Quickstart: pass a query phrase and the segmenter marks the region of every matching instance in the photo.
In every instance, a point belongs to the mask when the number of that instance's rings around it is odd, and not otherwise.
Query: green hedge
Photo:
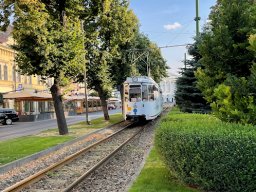
[[[256,191],[256,127],[237,124],[225,123],[210,115],[194,114],[187,114],[175,112],[171,112],[168,116],[163,119],[156,133],[156,145],[157,149],[170,169],[178,178],[186,183],[206,190],[215,191],[249,192]]]

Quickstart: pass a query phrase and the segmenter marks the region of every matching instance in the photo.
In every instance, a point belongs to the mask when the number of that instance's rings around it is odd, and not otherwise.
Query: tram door
[[[128,85],[124,85],[124,109],[125,115],[129,115],[134,116],[143,114],[142,113],[142,99],[141,88],[141,84],[135,84],[131,85],[126,84]]]
[[[128,106],[129,96],[129,86],[128,84],[124,84],[123,91],[123,104],[122,108],[123,112],[123,118],[126,119],[127,110]]]

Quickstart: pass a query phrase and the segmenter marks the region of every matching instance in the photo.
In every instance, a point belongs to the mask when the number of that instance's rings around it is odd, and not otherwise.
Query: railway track
[[[88,142],[88,139],[85,139],[88,143],[84,148],[78,151],[76,149],[76,153],[64,158],[62,156],[58,157],[64,159],[56,163],[49,165],[46,164],[47,169],[33,170],[33,172],[37,174],[23,174],[23,179],[17,182],[17,175],[12,175],[8,177],[1,177],[2,176],[0,173],[0,180],[6,179],[7,186],[0,182],[0,191],[65,191],[69,191],[92,172],[96,169],[107,160],[121,148],[124,144],[130,140],[129,136],[133,133],[123,133],[123,129],[131,125],[126,123],[121,126],[127,125],[122,129],[119,124],[115,127],[107,129],[100,134],[95,136],[92,134],[94,138],[93,141]],[[134,129],[129,129],[126,131],[133,132],[135,137],[135,127]],[[119,141],[118,144],[112,144],[114,140]],[[127,135],[127,139],[123,138],[122,134]],[[163,114],[165,112],[168,107],[164,107]],[[95,148],[96,151],[92,152],[91,148]],[[79,142],[77,145],[81,146],[83,143]],[[95,143],[96,136],[99,142]],[[46,159],[52,158],[51,156],[43,158]],[[21,171],[19,172],[24,172],[24,166]],[[62,149],[65,151],[69,151],[69,149]],[[56,162],[56,159],[52,160]],[[73,174],[69,175],[69,172]],[[32,164],[37,164],[33,162]],[[85,153],[85,155],[81,154]],[[8,175],[9,173],[5,174]]]
[[[131,129],[125,129],[132,124],[128,124],[128,125],[112,134],[91,145],[86,147],[58,162],[38,172],[15,184],[4,189],[3,192],[16,191],[70,191],[74,187],[88,175],[106,161],[128,142],[139,133],[142,129],[138,127]]]

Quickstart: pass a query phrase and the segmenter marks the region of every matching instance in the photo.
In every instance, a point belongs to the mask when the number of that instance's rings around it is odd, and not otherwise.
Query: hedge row
[[[168,116],[163,119],[156,134],[156,146],[167,165],[170,169],[179,179],[188,184],[193,185],[208,191],[216,191],[249,192],[256,191],[256,127],[245,125],[225,123],[210,115],[194,114],[187,114],[175,112],[171,112]]]

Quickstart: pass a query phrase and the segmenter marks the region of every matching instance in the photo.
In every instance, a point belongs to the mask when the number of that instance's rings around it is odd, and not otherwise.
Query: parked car
[[[108,103],[108,110],[115,109],[116,109],[116,106],[115,105],[110,103],[109,105]]]
[[[8,118],[4,113],[0,113],[0,123],[4,124],[5,120]]]
[[[4,108],[0,108],[0,114],[3,114],[7,117],[3,120],[2,124],[10,125],[14,122],[15,122],[19,120],[19,117],[17,113],[14,109]]]

